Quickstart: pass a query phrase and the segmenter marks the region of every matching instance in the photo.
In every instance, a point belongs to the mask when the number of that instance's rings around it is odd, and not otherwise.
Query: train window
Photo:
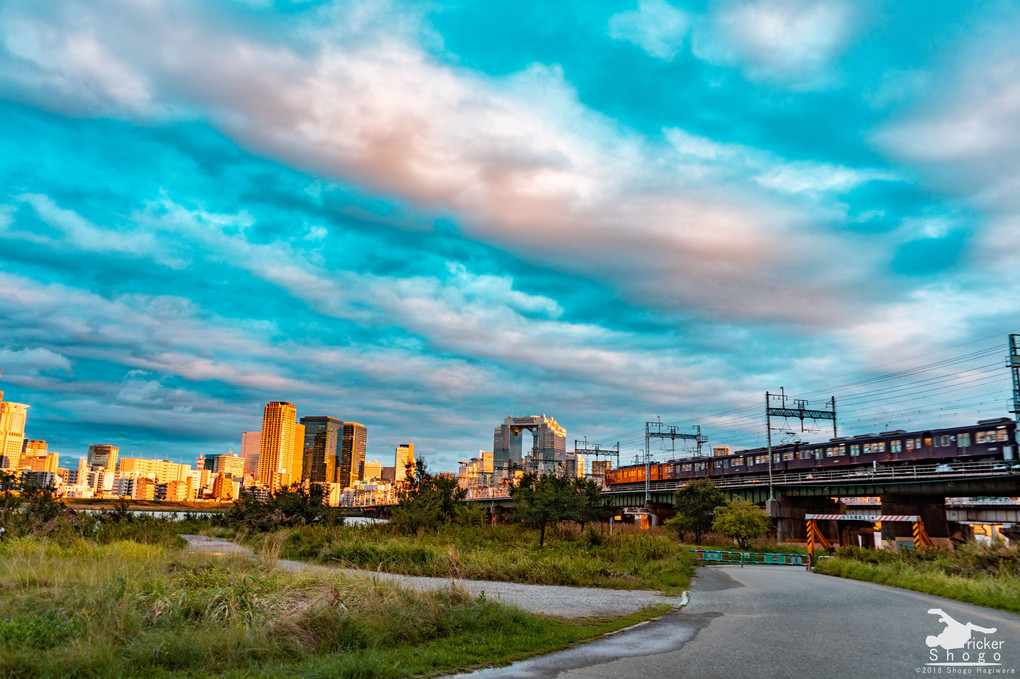
[[[739,456],[733,458],[731,462],[731,466],[735,466],[734,467],[743,465],[743,458]]]
[[[912,439],[906,439],[906,450],[911,452],[914,448],[914,440]]]
[[[824,454],[824,449],[822,448],[817,448],[819,449],[815,449],[815,459],[819,460],[823,458]]]
[[[800,459],[810,459],[812,456],[812,451],[809,449],[802,449],[799,453]]]
[[[853,456],[859,456],[860,454],[860,445],[858,444],[852,444],[850,447],[850,455]]]
[[[870,454],[872,451],[872,444],[864,444],[863,448],[863,452],[866,454]]]
[[[782,454],[782,459],[785,461],[793,460],[794,458],[794,453],[792,452],[786,452]]]
[[[781,461],[781,457],[779,453],[774,453],[773,456],[773,464],[777,464]]]
[[[897,453],[901,452],[902,446],[902,442],[899,440],[894,440],[890,442],[890,453]]]
[[[926,432],[923,436],[923,441],[925,446],[932,446],[932,436],[930,432]]]
[[[842,456],[846,454],[846,447],[843,445],[839,445],[841,446],[837,446],[835,450],[836,450],[835,455],[838,456]]]
[[[952,438],[948,435],[943,435],[939,438],[941,438],[940,446],[945,447],[949,446],[950,444],[950,438]]]
[[[985,439],[985,432],[977,432],[976,435],[976,443],[979,444],[983,444],[986,442]]]
[[[1001,428],[996,431],[996,440],[1000,442],[1004,442],[1008,440],[1007,432],[1005,428]]]
[[[885,442],[878,442],[873,444],[872,445],[872,453],[879,453],[884,452],[885,448]]]
[[[692,469],[692,465],[689,463],[682,465],[682,470],[686,472],[690,472]]]
[[[970,446],[970,433],[960,433],[957,438],[957,445],[961,448],[965,448]]]

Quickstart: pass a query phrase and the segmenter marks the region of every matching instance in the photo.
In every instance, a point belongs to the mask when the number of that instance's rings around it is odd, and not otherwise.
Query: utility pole
[[[1014,439],[1014,450],[1013,457],[1015,457],[1017,447],[1020,447],[1020,346],[1017,341],[1020,341],[1020,334],[1009,334],[1009,354],[1007,358],[1007,367],[1011,369],[1013,390],[1013,408],[1011,412],[1014,413],[1017,424]]]
[[[583,445],[578,445],[582,442],[575,439],[574,452],[575,455],[593,455],[597,461],[600,456],[611,457],[615,457],[618,468],[619,466],[619,442],[615,443],[615,447],[604,447],[598,443],[593,443],[590,448],[586,436],[583,441]]]
[[[645,502],[650,503],[650,442],[651,438],[669,439],[674,443],[674,452],[676,439],[696,441],[697,449],[697,456],[701,455],[702,446],[707,440],[701,433],[701,425],[696,425],[691,428],[696,430],[695,434],[680,433],[680,427],[672,425],[663,426],[661,421],[646,422],[645,429]]]
[[[781,386],[781,393],[777,395],[766,392],[765,399],[767,427],[767,446],[769,489],[769,502],[775,502],[773,479],[773,461],[771,435],[771,417],[797,417],[801,423],[801,431],[804,432],[804,419],[831,420],[833,424],[833,438],[838,437],[838,432],[836,418],[836,407],[834,395],[827,404],[832,410],[815,410],[804,408],[809,402],[803,399],[795,399],[796,406],[792,408],[786,408],[787,395]],[[778,400],[782,404],[778,407],[772,407],[772,400]]]

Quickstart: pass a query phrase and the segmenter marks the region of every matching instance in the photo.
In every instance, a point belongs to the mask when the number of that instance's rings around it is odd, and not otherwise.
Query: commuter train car
[[[772,472],[843,468],[849,469],[870,467],[876,464],[886,465],[928,461],[946,463],[1015,458],[1015,422],[1006,418],[979,421],[976,425],[911,432],[899,430],[832,439],[823,443],[797,443],[772,446]],[[768,473],[768,450],[759,448],[718,456],[705,456],[651,464],[651,481],[703,478],[725,479],[744,474]],[[645,465],[635,465],[607,471],[606,483],[609,487],[645,482]]]

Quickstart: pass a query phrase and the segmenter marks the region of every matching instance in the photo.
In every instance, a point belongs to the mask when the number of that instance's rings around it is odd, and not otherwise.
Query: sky
[[[368,459],[391,461],[395,445],[411,441],[433,470],[447,470],[492,445],[492,430],[509,414],[554,416],[574,439],[619,443],[626,459],[643,446],[645,421],[701,428],[712,445],[760,446],[765,440],[764,397],[782,388],[816,408],[835,395],[842,434],[1008,416],[1011,379],[1003,366],[1008,334],[1020,331],[1020,51],[1020,8],[1013,2],[939,3],[859,0],[712,2],[622,1],[356,2],[133,0],[0,2],[0,370],[5,399],[31,405],[26,432],[72,463],[92,443],[116,443],[124,455],[184,460],[240,448],[241,432],[259,429],[266,401],[290,401],[302,416],[329,415],[368,427]],[[802,436],[829,436],[821,425]]]

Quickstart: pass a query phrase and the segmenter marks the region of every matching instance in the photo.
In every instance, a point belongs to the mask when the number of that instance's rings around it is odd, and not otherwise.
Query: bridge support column
[[[945,500],[944,496],[930,495],[890,495],[882,495],[881,514],[886,515],[920,515],[925,530],[935,545],[948,545],[950,541],[950,531],[946,515]],[[913,541],[912,523],[904,522],[887,522],[882,524],[882,536],[885,541]]]
[[[783,496],[778,499],[779,507],[779,514],[776,518],[776,536],[777,542],[792,542],[796,543],[807,542],[805,517],[806,514],[838,514],[843,513],[843,505],[836,500],[826,497],[815,497]],[[834,538],[838,534],[833,521],[817,521],[818,526],[827,537]]]

